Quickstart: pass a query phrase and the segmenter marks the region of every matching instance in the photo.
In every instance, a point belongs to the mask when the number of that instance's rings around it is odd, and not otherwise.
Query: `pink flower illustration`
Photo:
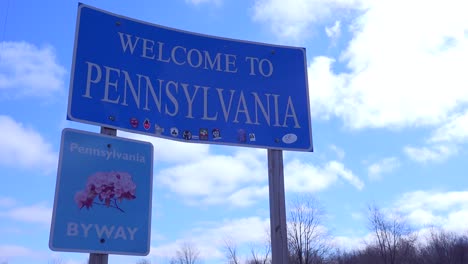
[[[88,209],[94,204],[103,205],[107,207],[111,207],[117,209],[122,212],[125,212],[119,207],[119,203],[124,199],[130,200],[135,199],[136,184],[134,183],[130,174],[126,172],[98,172],[88,177],[85,189],[75,193],[74,199],[77,205],[80,209],[84,207]],[[97,201],[95,201],[97,196]]]

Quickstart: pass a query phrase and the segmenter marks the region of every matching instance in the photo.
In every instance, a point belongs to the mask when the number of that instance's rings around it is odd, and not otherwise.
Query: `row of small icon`
[[[210,129],[205,128],[199,128],[198,135],[194,135],[190,130],[184,130],[182,133],[182,138],[186,140],[198,139],[199,140],[209,140]],[[237,138],[239,142],[247,142],[247,139],[252,142],[256,141],[256,137],[255,133],[248,133],[243,129],[239,129],[237,132]],[[211,134],[212,140],[222,140],[221,134],[221,130],[219,128],[211,129]],[[169,129],[169,134],[173,137],[179,137],[180,133],[178,128],[174,127]],[[139,125],[139,120],[136,118],[130,118],[130,124],[133,128],[137,128]],[[143,127],[146,131],[151,129],[151,123],[149,119],[145,119],[143,123]],[[155,133],[160,134],[164,133],[165,129],[156,124],[155,126]]]

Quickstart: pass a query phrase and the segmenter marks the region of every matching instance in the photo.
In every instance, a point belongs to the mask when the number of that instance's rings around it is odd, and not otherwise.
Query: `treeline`
[[[468,264],[468,235],[450,232],[441,228],[432,227],[427,229],[424,233],[417,233],[404,218],[397,214],[383,211],[374,205],[368,206],[368,213],[367,226],[372,238],[364,242],[362,248],[349,251],[345,251],[336,244],[335,239],[328,231],[324,224],[325,218],[324,210],[314,198],[307,197],[297,201],[290,205],[288,219],[288,238],[289,264]],[[226,240],[224,245],[225,259],[222,263],[231,264],[271,264],[271,251],[268,240],[263,247],[252,247],[249,253],[240,256],[234,240]],[[195,244],[183,244],[171,260],[169,264],[201,264],[200,253]],[[143,261],[138,264],[149,263],[149,261]]]
[[[468,264],[468,236],[465,234],[459,234],[434,227],[428,228],[426,234],[419,234],[406,222],[404,218],[397,214],[385,214],[374,205],[369,207],[368,212],[368,226],[374,238],[366,245],[364,249],[341,253],[337,249],[333,255],[325,256],[317,262],[309,262],[312,263],[351,264],[460,264]],[[291,262],[294,263],[308,263],[306,262]]]
[[[363,248],[347,252],[334,245],[332,237],[320,228],[323,223],[323,215],[318,204],[305,201],[291,208],[288,224],[288,243],[290,255],[289,264],[296,264],[468,264],[468,236],[464,234],[459,234],[434,227],[427,228],[425,233],[420,234],[414,230],[402,216],[394,212],[385,213],[375,205],[368,206],[367,227],[372,235]]]
[[[403,239],[399,241],[394,245],[382,245],[378,243],[369,245],[364,249],[346,253],[340,253],[333,255],[328,258],[323,258],[317,262],[311,262],[309,263],[352,264],[443,264],[468,264],[468,237],[465,235],[461,235],[445,231],[432,229],[428,241],[415,243],[410,240]],[[298,262],[290,262],[293,263],[300,263]]]
[[[365,248],[344,253],[341,249],[332,247],[328,244],[322,245],[318,248],[311,247],[308,250],[306,244],[304,249],[290,248],[289,264],[468,264],[468,235],[461,235],[439,229],[432,229],[430,233],[427,241],[416,241],[414,237],[408,238],[399,237],[394,242],[391,234],[382,240],[378,240],[368,244]],[[256,254],[256,257],[247,257],[242,263],[239,259],[228,256],[225,263],[232,264],[271,264],[270,255],[258,257]],[[323,248],[326,248],[331,251],[324,251]],[[184,264],[187,262],[180,262],[180,264]]]

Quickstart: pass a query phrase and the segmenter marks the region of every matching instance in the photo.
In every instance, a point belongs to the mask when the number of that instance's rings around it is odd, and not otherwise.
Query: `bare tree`
[[[239,264],[243,263],[248,264],[267,264],[271,263],[270,255],[271,251],[271,247],[269,239],[269,235],[263,246],[263,249],[259,249],[263,245],[251,245],[250,253],[250,257],[245,257],[245,261],[242,262],[238,255],[237,247],[234,242],[230,239],[225,239],[224,243],[225,245],[224,247],[225,255],[228,264]]]
[[[267,264],[271,263],[271,241],[269,228],[266,232],[265,241],[264,239],[263,245],[251,245],[251,259],[248,259],[246,263],[249,264]]]
[[[232,240],[233,239],[225,239],[224,241],[224,245],[225,255],[228,262],[226,263],[231,264],[240,264],[240,262],[237,255],[237,248],[235,244]]]
[[[325,257],[329,252],[331,248],[329,241],[329,236],[322,224],[325,214],[323,209],[319,204],[317,200],[310,196],[306,196],[299,199],[292,203],[292,207],[290,211],[288,223],[288,243],[290,255],[290,264],[314,264],[323,263]]]
[[[51,259],[53,260],[48,261],[49,264],[63,264],[66,262],[62,259],[57,257],[58,258]]]
[[[195,264],[200,262],[199,255],[200,257],[200,252],[193,243],[188,242],[184,242],[176,252],[175,257],[174,257],[170,260],[170,264]]]
[[[440,263],[449,264],[457,264],[468,263],[468,238],[462,235],[458,235],[455,233],[446,231],[441,229],[431,228],[430,234],[429,236],[427,245],[423,246],[420,251],[420,256],[423,264],[436,264]]]
[[[412,255],[411,252],[414,251],[416,238],[411,232],[410,228],[400,215],[385,216],[378,207],[374,205],[370,205],[368,209],[369,211],[369,229],[375,234],[377,250],[382,263],[387,264],[394,264],[407,262],[405,258]]]
[[[271,251],[271,246],[269,242],[267,243],[269,244],[265,245],[263,252],[261,253],[258,251],[253,247],[251,249],[251,260],[250,258],[247,262],[247,264],[267,264],[271,263],[270,255]]]
[[[141,259],[137,261],[136,264],[151,264],[151,261],[147,259]]]

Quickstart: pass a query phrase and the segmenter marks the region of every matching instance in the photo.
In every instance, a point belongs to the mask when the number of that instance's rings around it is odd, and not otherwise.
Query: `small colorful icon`
[[[191,140],[192,138],[192,133],[190,131],[186,130],[183,132],[183,138],[186,140]]]
[[[212,130],[212,135],[214,140],[218,140],[221,139],[221,134],[219,129],[217,128],[216,128]]]
[[[177,128],[173,127],[170,129],[170,132],[171,136],[176,137],[178,137],[179,133],[179,130]]]
[[[251,142],[255,142],[256,140],[256,138],[255,133],[249,133],[249,139]]]
[[[237,131],[238,141],[243,143],[246,142],[247,138],[246,131],[244,129],[240,129]]]
[[[200,128],[202,129],[199,129],[199,139],[202,140],[208,140],[208,129],[204,128]]]
[[[155,126],[155,134],[160,135],[164,132],[164,128],[160,127],[157,123]]]
[[[137,118],[131,118],[130,120],[130,124],[133,128],[137,128],[139,124],[139,122]]]
[[[298,138],[296,134],[288,133],[290,134],[287,134],[282,137],[282,141],[287,144],[291,144],[297,141]]]
[[[146,118],[143,124],[143,127],[147,130],[149,130],[151,127],[150,121],[147,119]]]

